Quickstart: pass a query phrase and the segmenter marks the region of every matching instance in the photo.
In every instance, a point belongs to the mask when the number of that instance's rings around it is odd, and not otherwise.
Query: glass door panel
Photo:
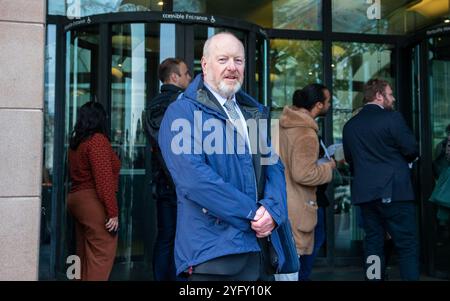
[[[284,106],[292,106],[292,97],[295,90],[300,89],[311,83],[317,83],[322,82],[323,75],[322,72],[322,41],[317,41],[278,39],[272,39],[270,42],[270,65],[269,84],[270,82],[271,127],[272,143],[276,152],[279,153],[279,125],[278,120],[283,110]]]
[[[53,272],[50,265],[51,244],[56,240],[55,234],[51,226],[52,219],[55,215],[54,208],[52,202],[52,197],[54,181],[54,147],[55,125],[55,84],[56,62],[56,26],[52,24],[47,26],[47,31],[46,35],[47,43],[45,51],[46,56],[45,65],[44,123],[44,136],[43,159],[42,190],[41,216],[40,237],[40,245],[39,258],[40,262],[39,275],[39,279],[50,279]]]
[[[63,158],[67,158],[63,161],[62,167],[65,171],[65,185],[63,193],[66,199],[69,188],[68,176],[67,155],[69,144],[69,139],[77,118],[77,112],[80,107],[88,101],[93,100],[97,82],[99,41],[99,33],[97,27],[87,27],[82,29],[69,32],[66,35],[66,46],[67,50],[66,59],[66,83],[65,122],[64,145],[64,153]],[[56,262],[57,270],[65,275],[66,259],[68,255],[75,254],[75,245],[73,221],[65,209],[60,216],[58,224],[61,225],[61,236],[57,243],[59,257]]]
[[[111,108],[111,132],[113,147],[119,155],[122,165],[120,176],[118,199],[120,214],[119,242],[116,263],[113,272],[113,279],[152,279],[152,264],[153,248],[156,232],[156,213],[152,194],[151,175],[151,151],[144,134],[144,112],[147,102],[157,94],[159,89],[159,83],[157,72],[160,61],[160,56],[174,56],[165,52],[174,50],[160,44],[160,24],[137,24],[121,24],[112,26]]]
[[[337,42],[332,44],[333,92],[333,137],[334,143],[342,143],[342,132],[344,125],[353,115],[358,113],[363,104],[363,89],[364,83],[373,78],[382,78],[388,81],[395,87],[391,59],[393,46],[384,44],[352,43]],[[352,179],[349,172],[348,166],[345,162],[340,161],[333,180],[334,188],[334,223],[335,257],[362,257],[362,241],[364,234],[362,229],[359,208],[351,205],[351,198],[350,187]]]
[[[432,145],[426,147],[432,147],[433,173],[435,181],[449,165],[450,159],[450,73],[450,37],[437,37],[429,39],[429,65],[429,102],[431,138]],[[433,243],[433,250],[435,253],[435,258],[434,262],[436,271],[449,275],[450,267],[450,208],[433,204],[433,219],[431,222],[435,229],[435,240]]]
[[[274,39],[270,41],[270,75],[272,106],[272,118],[278,118],[282,111],[284,106],[288,105],[292,105],[292,97],[295,90],[300,89],[311,83],[321,83],[323,78],[322,69],[322,41],[316,41],[279,39]]]

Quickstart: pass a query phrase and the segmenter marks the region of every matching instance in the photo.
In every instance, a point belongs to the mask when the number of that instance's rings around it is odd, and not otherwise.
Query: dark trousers
[[[309,280],[309,277],[311,273],[314,261],[319,251],[325,240],[325,208],[319,207],[317,213],[317,224],[314,230],[314,245],[312,254],[308,255],[303,255],[299,257],[300,263],[300,268],[298,276],[298,281],[305,281]]]
[[[274,279],[273,274],[268,273],[265,266],[264,260],[260,252],[251,253],[244,267],[240,272],[232,275],[224,275],[200,273],[193,273],[188,277],[188,281],[273,281]],[[227,264],[226,261],[222,261],[221,264]],[[231,260],[229,264],[234,264]]]
[[[176,231],[176,219],[177,215],[176,196],[175,194],[174,196],[162,197],[157,200],[157,227],[158,231],[156,241],[154,247],[153,266],[154,280],[159,281],[174,281],[179,279],[176,276],[176,271],[174,257],[174,243]]]
[[[362,204],[360,206],[363,219],[363,227],[365,232],[364,245],[366,259],[372,255],[377,255],[380,260],[381,266],[381,280],[383,280],[385,273],[385,268],[384,247],[386,232],[390,234],[399,258],[399,266],[402,280],[419,280],[419,262],[418,245],[415,204],[411,201],[396,201],[389,203],[382,203],[380,199],[371,202]],[[366,270],[371,266],[373,262],[368,263],[365,259]]]

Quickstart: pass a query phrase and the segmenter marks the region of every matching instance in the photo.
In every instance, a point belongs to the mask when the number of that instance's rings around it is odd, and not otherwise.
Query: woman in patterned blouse
[[[82,106],[78,112],[78,117],[70,139],[69,162],[69,169],[71,184],[67,205],[69,211],[75,219],[77,253],[81,261],[81,280],[108,280],[113,265],[117,247],[117,232],[119,224],[118,217],[118,207],[116,197],[121,162],[113,150],[106,129],[106,112],[100,103],[91,101]]]

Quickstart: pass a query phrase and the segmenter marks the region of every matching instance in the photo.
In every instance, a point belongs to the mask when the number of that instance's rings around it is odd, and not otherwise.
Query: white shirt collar
[[[231,99],[233,102],[235,106],[235,108],[240,118],[236,120],[232,120],[229,115],[228,110],[224,105],[227,100],[227,99],[223,97],[212,89],[205,81],[204,84],[211,92],[219,102],[224,109],[224,110],[228,117],[235,126],[236,126],[237,130],[242,137],[244,137],[250,153],[251,153],[251,148],[248,131],[247,130],[247,124],[245,119],[240,109],[236,104],[236,99],[235,94],[233,95]]]
[[[219,102],[223,107],[224,105],[227,100],[227,99],[223,97],[212,89],[205,81],[204,84],[208,89],[215,97]],[[235,93],[231,98],[233,102],[236,103],[236,102]]]
[[[368,103],[365,105],[376,105],[380,107],[380,108],[384,110],[385,109],[382,105],[375,103]]]

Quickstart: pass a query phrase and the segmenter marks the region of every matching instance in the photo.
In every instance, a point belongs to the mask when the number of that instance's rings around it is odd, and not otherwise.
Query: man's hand
[[[331,157],[330,162],[331,168],[334,169],[336,168],[336,161],[332,158]]]
[[[261,238],[266,237],[270,235],[272,230],[275,228],[275,223],[269,212],[262,206],[257,210],[253,221],[251,221],[251,227],[256,233],[256,237]]]

